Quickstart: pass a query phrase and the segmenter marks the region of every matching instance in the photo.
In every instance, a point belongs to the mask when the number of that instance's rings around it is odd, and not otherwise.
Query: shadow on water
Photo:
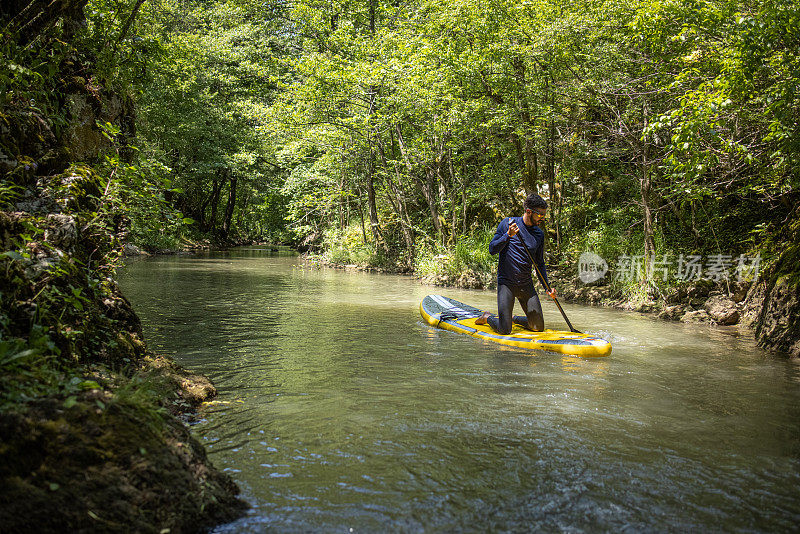
[[[432,328],[419,319],[418,303],[426,293],[442,293],[490,310],[495,306],[493,293],[425,287],[408,278],[305,268],[291,253],[246,250],[191,257],[159,257],[131,263],[121,274],[121,285],[142,317],[149,346],[212,378],[221,393],[217,402],[205,408],[194,432],[206,445],[213,462],[236,478],[253,507],[249,515],[217,532],[296,531],[353,529],[357,531],[497,530],[662,531],[789,531],[800,522],[800,367],[760,351],[749,338],[722,329],[662,322],[634,313],[566,305],[565,310],[577,328],[609,339],[615,346],[610,358],[590,359],[523,351]],[[550,302],[543,303],[549,328],[564,328],[560,314]]]

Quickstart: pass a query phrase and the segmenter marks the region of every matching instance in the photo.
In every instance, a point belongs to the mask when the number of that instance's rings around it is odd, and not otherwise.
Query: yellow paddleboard
[[[508,335],[497,334],[489,325],[476,325],[475,320],[482,315],[483,311],[450,298],[437,295],[427,295],[420,304],[420,313],[427,323],[435,327],[466,334],[500,344],[528,349],[546,350],[566,354],[589,357],[599,357],[608,356],[613,348],[608,341],[593,335],[579,333],[549,330],[542,332],[534,332],[523,328],[517,324],[513,325],[512,332]]]

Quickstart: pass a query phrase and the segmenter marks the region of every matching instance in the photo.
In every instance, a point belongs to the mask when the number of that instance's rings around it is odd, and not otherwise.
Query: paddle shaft
[[[549,294],[552,290],[533,259],[523,239],[520,237],[524,248],[544,287]],[[563,309],[558,300],[554,295],[549,295],[551,296],[567,324],[571,332],[582,333],[576,329],[575,329],[567,317]]]

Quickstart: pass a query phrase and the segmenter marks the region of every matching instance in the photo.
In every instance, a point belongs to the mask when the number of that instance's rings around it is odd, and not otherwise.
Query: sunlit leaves
[[[260,218],[277,197],[289,201],[286,215],[291,223],[312,227],[333,224],[332,212],[358,198],[363,209],[367,182],[376,188],[377,209],[390,225],[397,222],[398,198],[408,203],[412,227],[427,233],[434,222],[426,204],[433,196],[447,225],[459,226],[458,217],[487,217],[516,206],[525,173],[542,190],[551,172],[553,187],[574,187],[592,197],[609,194],[618,202],[640,202],[629,188],[646,172],[652,173],[657,202],[700,198],[716,202],[733,192],[773,197],[791,189],[798,164],[797,98],[798,56],[797,8],[788,1],[732,2],[717,0],[614,0],[566,2],[547,0],[416,0],[404,3],[374,0],[300,0],[290,4],[244,0],[211,2],[165,2],[157,9],[145,6],[151,26],[141,26],[138,32],[165,52],[142,96],[142,132],[153,142],[152,151],[173,169],[189,203],[202,206],[208,199],[214,177],[224,167],[238,174],[251,201],[242,218]],[[425,191],[431,171],[438,182]]]

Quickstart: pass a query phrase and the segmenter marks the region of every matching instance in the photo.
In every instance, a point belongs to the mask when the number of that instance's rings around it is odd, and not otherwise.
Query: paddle
[[[548,293],[552,290],[536,264],[531,255],[522,237],[520,237],[524,248],[542,283]],[[558,300],[555,296],[551,296],[558,308],[571,331],[577,333],[583,333],[576,329],[575,329],[567,317],[563,309]]]

